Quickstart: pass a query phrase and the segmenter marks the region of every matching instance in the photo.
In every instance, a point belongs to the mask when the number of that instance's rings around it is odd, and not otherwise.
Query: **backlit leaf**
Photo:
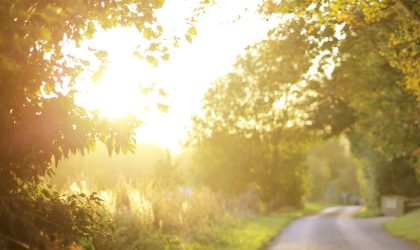
[[[154,57],[150,55],[149,55],[145,57],[147,58],[146,59],[152,66],[157,67],[158,63],[158,60]]]
[[[193,26],[191,26],[188,30],[188,34],[193,35],[191,36],[196,36],[197,34],[196,28]]]
[[[192,43],[192,36],[190,34],[186,34],[185,36],[186,40],[190,43]]]
[[[164,104],[159,103],[155,105],[157,106],[157,108],[163,112],[167,113],[169,109],[169,108],[168,106]]]

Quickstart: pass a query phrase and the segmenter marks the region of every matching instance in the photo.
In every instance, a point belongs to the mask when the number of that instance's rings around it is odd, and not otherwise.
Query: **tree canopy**
[[[304,156],[304,146],[299,144],[313,136],[327,137],[342,135],[347,136],[352,144],[353,153],[360,158],[364,169],[359,171],[359,178],[369,184],[363,186],[362,193],[368,190],[370,194],[364,193],[366,200],[371,199],[376,206],[379,194],[398,193],[411,196],[417,195],[415,172],[419,170],[419,86],[418,41],[419,37],[418,4],[410,1],[297,1],[265,1],[261,6],[261,12],[268,15],[281,14],[279,25],[271,30],[266,39],[247,48],[245,56],[239,57],[232,72],[214,83],[204,98],[203,107],[206,114],[194,120],[195,126],[191,137],[198,147],[197,155],[202,155],[200,146],[211,145],[219,151],[234,157],[240,153],[228,150],[245,144],[249,146],[246,156],[259,151],[263,146],[245,141],[241,143],[237,141],[238,136],[247,140],[254,139],[276,150],[262,153],[269,158],[261,158],[255,163],[268,172],[270,159],[275,158],[273,168],[279,171],[279,176],[268,174],[265,179],[292,178],[285,169],[295,172],[304,161],[284,162],[277,158],[281,153],[275,149],[283,147],[292,149],[295,145]],[[217,164],[228,171],[238,171],[228,169],[246,169],[251,167],[234,166],[238,160],[231,159]],[[221,133],[231,143],[225,150],[218,139]],[[388,189],[381,185],[384,178],[393,183],[395,188]],[[293,177],[303,188],[305,179],[303,175]],[[290,152],[286,152],[291,157],[306,158]],[[373,153],[360,155],[360,150]],[[390,178],[389,172],[400,177]],[[402,179],[411,184],[402,185]],[[300,137],[298,131],[305,131]],[[250,165],[250,160],[244,160]],[[282,184],[275,187],[280,189]]]
[[[0,247],[9,249],[24,248],[50,249],[55,245],[60,248],[74,244],[91,244],[94,235],[103,235],[107,229],[103,227],[104,221],[95,210],[99,200],[94,194],[90,196],[61,195],[54,190],[39,183],[39,177],[53,172],[52,163],[58,164],[61,159],[77,152],[82,154],[93,149],[97,140],[101,141],[107,145],[109,152],[132,151],[135,145],[134,129],[141,124],[137,117],[127,117],[120,121],[113,121],[105,119],[95,112],[90,112],[75,103],[75,91],[73,87],[81,73],[90,63],[85,57],[80,58],[62,48],[68,43],[74,43],[78,48],[82,41],[91,38],[98,29],[108,29],[119,26],[135,27],[147,41],[144,58],[155,65],[159,58],[167,59],[167,49],[162,42],[161,36],[163,29],[158,23],[155,11],[162,7],[164,1],[158,0],[143,1],[125,0],[86,1],[82,0],[69,1],[53,0],[44,1],[22,0],[12,1],[6,0],[0,6],[0,138],[0,212]],[[84,56],[94,58],[99,61],[101,66],[93,73],[92,78],[98,77],[106,62],[106,52],[90,47]]]
[[[62,49],[67,42],[72,41],[77,45],[85,39],[91,38],[97,29],[107,29],[118,26],[135,26],[142,35],[156,45],[163,46],[159,40],[163,28],[156,23],[155,10],[161,7],[164,2],[159,0],[143,1],[35,1],[20,0],[18,1],[5,1],[0,8],[1,35],[0,40],[0,96],[2,100],[0,108],[0,117],[2,121],[0,132],[2,139],[0,145],[1,154],[0,159],[2,182],[2,192],[10,189],[11,174],[21,178],[30,178],[52,172],[49,167],[52,157],[56,163],[63,157],[67,157],[70,153],[90,151],[97,140],[104,142],[112,152],[132,150],[135,143],[132,130],[140,125],[136,117],[127,117],[123,122],[107,121],[95,113],[89,113],[83,108],[75,104],[73,86],[79,75],[89,62],[82,58],[78,58]],[[91,49],[88,54],[106,64],[106,52]]]
[[[203,99],[203,114],[194,117],[189,142],[194,149],[191,171],[196,182],[230,195],[255,192],[266,210],[275,210],[286,205],[301,206],[308,194],[311,175],[341,184],[340,188],[356,192],[342,176],[354,170],[356,164],[360,190],[368,206],[377,206],[380,194],[420,195],[420,59],[420,6],[417,0],[389,0],[285,1],[263,0],[259,12],[266,17],[278,16],[277,23],[264,40],[249,46],[230,72],[213,83]],[[107,120],[97,112],[88,110],[76,104],[74,87],[83,71],[91,65],[90,58],[100,63],[89,74],[92,79],[99,79],[107,63],[107,52],[88,47],[84,56],[79,57],[64,49],[69,43],[79,47],[96,32],[122,26],[135,28],[145,38],[141,48],[134,54],[155,66],[162,60],[167,60],[169,43],[176,47],[179,38],[163,39],[163,31],[155,12],[164,5],[164,0],[72,0],[5,0],[0,6],[0,147],[0,248],[47,249],[55,247],[62,248],[77,245],[92,248],[111,231],[100,210],[100,201],[95,194],[61,194],[41,182],[43,176],[52,174],[61,159],[77,153],[83,155],[93,149],[98,140],[105,144],[109,154],[132,151],[136,144],[134,129],[142,124],[137,117],[129,116],[119,120]],[[352,157],[343,154],[331,155],[328,167],[323,166],[328,173],[323,175],[308,167],[308,154],[319,141],[336,136],[347,138],[351,145]],[[169,155],[155,167],[157,181],[173,186],[178,173]],[[191,25],[184,38],[190,43],[198,31]],[[345,161],[342,174],[332,168],[340,161]],[[318,185],[323,190],[328,185]],[[205,5],[211,1],[201,1]]]
[[[361,0],[318,1],[316,2],[308,0],[300,1],[280,1],[280,2],[268,0],[261,5],[261,12],[268,15],[278,13],[284,14],[291,13],[306,20],[306,29],[309,34],[316,36],[321,27],[329,27],[334,30],[337,24],[345,24],[352,29],[369,29],[376,35],[370,38],[376,50],[387,60],[389,65],[402,73],[404,77],[397,84],[401,84],[418,98],[420,89],[419,73],[420,71],[419,57],[420,21],[420,6],[416,0],[388,0],[384,1],[376,0],[371,1]]]

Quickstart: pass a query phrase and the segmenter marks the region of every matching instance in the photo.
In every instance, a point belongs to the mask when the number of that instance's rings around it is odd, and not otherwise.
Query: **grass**
[[[379,208],[375,209],[369,209],[366,207],[364,207],[355,215],[359,218],[370,218],[383,216],[383,214],[381,210]]]
[[[121,180],[113,189],[99,192],[104,202],[104,207],[109,217],[113,222],[112,241],[98,242],[98,249],[137,249],[152,250],[156,249],[175,250],[208,250],[212,249],[229,250],[239,249],[256,250],[261,249],[269,243],[293,219],[318,211],[327,206],[314,203],[308,204],[302,209],[285,209],[281,212],[269,214],[256,214],[250,207],[249,200],[239,198],[230,203],[220,196],[206,188],[196,189],[187,200],[179,190],[172,190],[171,195],[161,195],[168,190],[162,189],[134,184]],[[81,188],[75,182],[72,192],[80,192]],[[82,187],[86,186],[81,182]]]
[[[285,226],[293,220],[302,216],[316,212],[325,207],[325,205],[315,204],[309,204],[303,209],[297,210],[258,216],[250,219],[244,219],[235,223],[232,223],[218,226],[205,233],[206,237],[197,240],[196,241],[185,246],[185,249],[193,250],[208,250],[212,249],[231,250],[237,250],[241,249],[256,250],[261,249],[267,245]]]
[[[390,234],[407,239],[412,240],[420,244],[420,209],[417,209],[407,214],[387,222],[384,225],[385,228]]]

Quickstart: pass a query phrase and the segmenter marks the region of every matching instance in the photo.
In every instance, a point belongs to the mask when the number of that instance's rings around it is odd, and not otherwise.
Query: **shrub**
[[[94,193],[88,195],[84,193],[74,194],[60,194],[51,187],[41,182],[23,182],[17,179],[17,185],[19,188],[15,191],[0,197],[0,249],[60,249],[72,246],[80,246],[86,249],[94,249],[97,241],[109,237],[110,233],[109,222],[105,220],[101,214],[97,212],[100,205],[100,198]]]

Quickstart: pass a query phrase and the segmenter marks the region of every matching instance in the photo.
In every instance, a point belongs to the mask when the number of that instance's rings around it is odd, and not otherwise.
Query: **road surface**
[[[282,232],[269,246],[268,250],[419,250],[420,247],[406,241],[390,236],[382,229],[381,224],[390,218],[383,217],[368,219],[363,219],[351,217],[361,208],[356,206],[348,206],[346,207],[336,207],[328,208],[316,215],[304,217],[293,222],[287,227]]]

